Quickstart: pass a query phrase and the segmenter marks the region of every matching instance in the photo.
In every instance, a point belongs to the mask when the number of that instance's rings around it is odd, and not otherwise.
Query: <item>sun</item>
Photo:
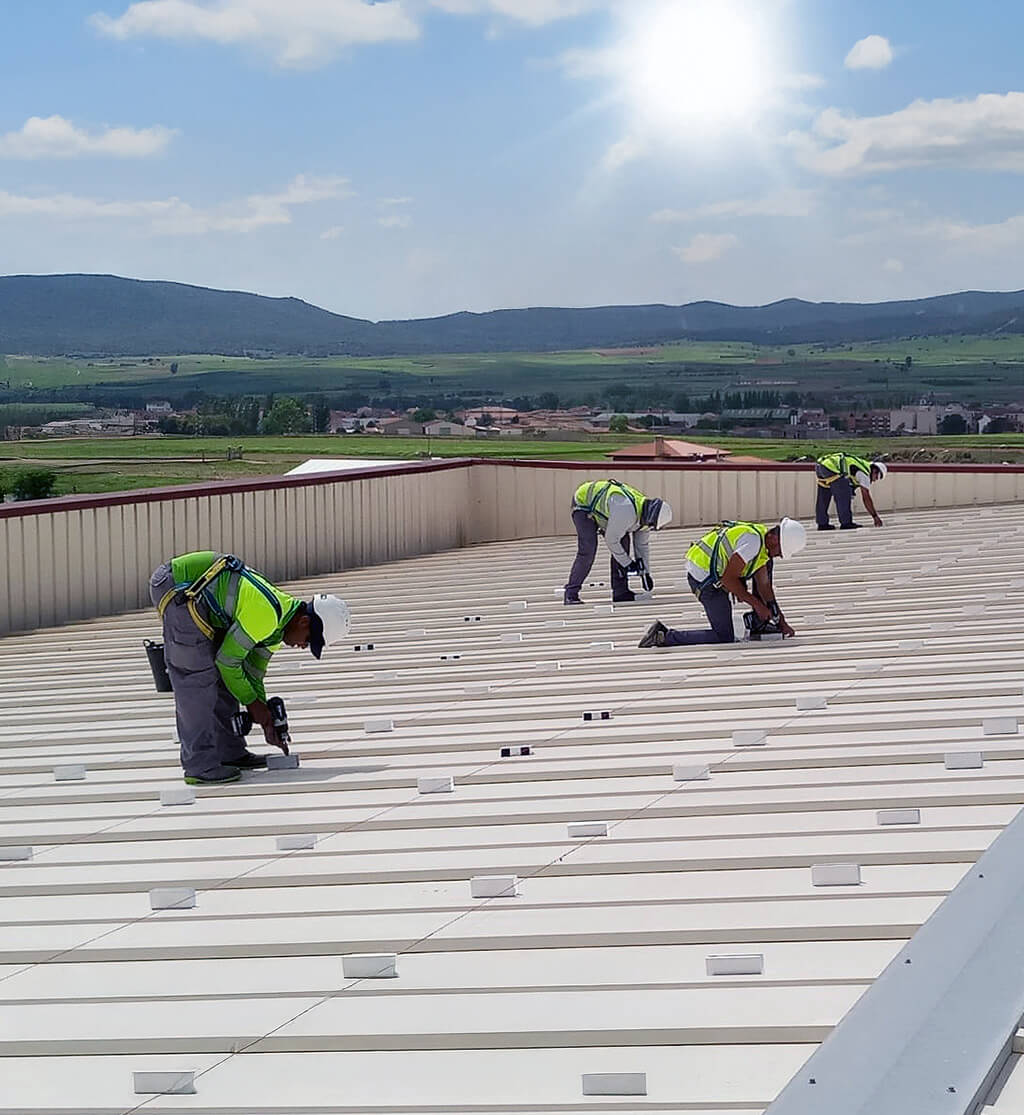
[[[625,96],[640,119],[656,130],[712,130],[747,123],[760,115],[773,84],[772,39],[754,10],[732,0],[673,0],[640,9],[644,16],[632,26],[620,55]]]

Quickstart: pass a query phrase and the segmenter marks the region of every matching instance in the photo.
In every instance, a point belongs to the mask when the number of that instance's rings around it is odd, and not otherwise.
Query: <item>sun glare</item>
[[[623,53],[626,91],[639,116],[657,129],[709,130],[746,123],[759,115],[771,87],[771,44],[752,12],[729,0],[678,0],[647,10],[645,19],[635,27]]]

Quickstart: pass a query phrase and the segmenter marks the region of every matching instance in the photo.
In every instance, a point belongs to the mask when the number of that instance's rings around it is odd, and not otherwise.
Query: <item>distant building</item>
[[[401,417],[392,419],[383,420],[377,424],[380,432],[387,436],[423,436],[426,428],[423,424],[414,422],[411,417]]]
[[[166,415],[172,413],[173,409],[172,404],[168,401],[159,401],[157,402],[147,402],[145,408],[147,413]]]
[[[718,447],[711,447],[675,439],[657,437],[650,443],[623,448],[607,455],[611,460],[624,462],[657,459],[673,459],[681,461],[729,460],[732,456],[731,451]]]
[[[474,428],[459,423],[455,421],[438,420],[425,424],[424,431],[428,436],[439,437],[474,437],[477,432]]]

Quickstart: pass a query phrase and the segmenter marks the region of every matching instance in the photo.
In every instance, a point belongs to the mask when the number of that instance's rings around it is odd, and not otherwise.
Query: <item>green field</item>
[[[974,395],[988,402],[1015,399],[1024,389],[1024,336],[958,336],[824,348],[817,345],[775,347],[736,343],[687,343],[648,348],[542,353],[519,353],[373,358],[337,357],[318,360],[293,357],[262,359],[216,356],[125,358],[108,361],[8,356],[0,360],[0,381],[9,382],[11,393],[61,392],[61,397],[86,397],[90,388],[127,393],[137,399],[177,398],[198,390],[214,395],[287,393],[304,394],[361,391],[375,394],[460,395],[493,401],[554,390],[565,402],[597,402],[609,386],[624,383],[667,401],[675,394],[704,395],[717,391],[760,388],[822,392],[855,390],[868,397],[933,393],[965,400]],[[171,361],[177,361],[178,373],[170,374]]]
[[[312,456],[419,459],[427,454],[427,439],[368,436],[312,437],[71,439],[46,441],[0,442],[0,474],[8,474],[20,468],[48,468],[58,473],[57,494],[104,492],[282,474]],[[757,439],[703,437],[694,435],[702,444],[718,445],[735,453],[772,460],[808,459],[842,448],[869,456],[882,453],[899,460],[1000,462],[1024,460],[1024,435],[834,440],[816,443]],[[609,437],[585,443],[532,441],[500,442],[430,439],[429,448],[432,457],[495,457],[541,460],[573,460],[593,462],[596,473],[613,474],[616,466],[607,460],[607,454],[624,445],[647,441],[649,437]],[[243,445],[243,460],[226,460],[227,446]]]

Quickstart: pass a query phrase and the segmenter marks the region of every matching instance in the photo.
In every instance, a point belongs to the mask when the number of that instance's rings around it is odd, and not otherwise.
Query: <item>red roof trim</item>
[[[815,462],[773,462],[754,463],[722,461],[638,460],[634,462],[581,462],[499,458],[455,458],[442,461],[428,461],[378,468],[363,468],[341,472],[243,479],[115,493],[81,495],[0,505],[0,519],[145,503],[170,502],[198,497],[319,486],[381,477],[432,473],[483,465],[569,471],[601,475],[609,474],[617,466],[655,471],[792,472],[810,471]],[[1024,465],[951,464],[931,463],[893,463],[889,471],[913,473],[1014,474],[1024,473]]]

